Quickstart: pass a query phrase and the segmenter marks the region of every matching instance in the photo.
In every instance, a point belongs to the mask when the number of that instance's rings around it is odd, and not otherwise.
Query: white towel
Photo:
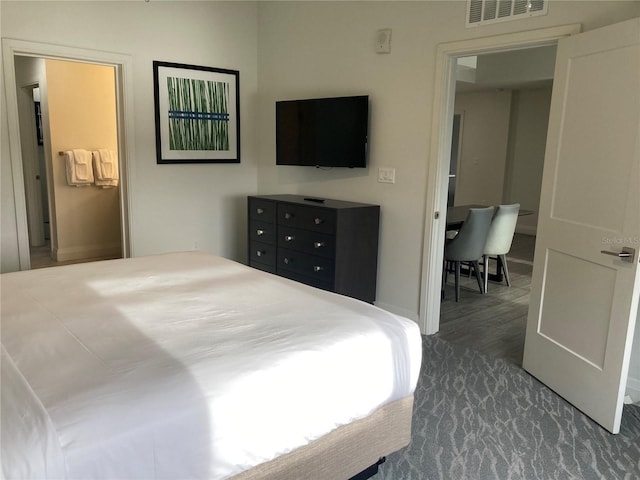
[[[67,183],[71,186],[87,186],[94,183],[94,178],[91,160],[91,154],[89,151],[80,149],[65,151],[65,160]]]
[[[115,187],[117,186],[119,177],[118,172],[118,159],[117,155],[113,150],[105,149],[101,149],[92,152],[94,173],[95,177],[95,184],[104,188]]]

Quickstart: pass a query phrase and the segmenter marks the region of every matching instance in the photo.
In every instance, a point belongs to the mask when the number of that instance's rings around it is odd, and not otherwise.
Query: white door
[[[638,253],[640,246],[640,18],[569,37],[559,41],[541,195],[540,212],[523,365],[526,370],[611,432],[618,433],[620,424],[640,288]],[[629,257],[617,257],[624,247],[635,250]]]

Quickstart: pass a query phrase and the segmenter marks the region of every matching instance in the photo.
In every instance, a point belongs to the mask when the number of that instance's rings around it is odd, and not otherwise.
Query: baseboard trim
[[[536,236],[537,230],[536,226],[526,225],[517,225],[515,231],[517,233],[529,235]]]
[[[122,248],[120,243],[114,243],[116,244],[93,245],[76,247],[62,248],[58,248],[53,251],[54,259],[59,262],[63,262],[87,259],[102,259],[120,257],[122,256]]]
[[[635,403],[640,403],[640,379],[637,379],[629,377],[627,383],[626,391],[626,395],[631,397],[632,401]]]

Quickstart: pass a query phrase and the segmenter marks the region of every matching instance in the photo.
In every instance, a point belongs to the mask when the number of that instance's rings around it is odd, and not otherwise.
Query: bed
[[[421,338],[416,323],[368,304],[278,277],[226,259],[199,252],[182,252],[10,273],[1,275],[2,393],[2,466],[4,478],[133,479],[277,479],[326,478],[347,480],[409,442],[413,397],[421,361]]]

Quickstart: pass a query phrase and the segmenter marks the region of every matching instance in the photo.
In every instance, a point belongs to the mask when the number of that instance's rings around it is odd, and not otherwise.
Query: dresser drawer
[[[324,233],[334,233],[336,228],[336,223],[335,210],[318,207],[311,207],[292,204],[280,203],[277,208],[277,222],[281,225]]]
[[[276,246],[272,244],[268,244],[260,242],[254,241],[250,242],[249,256],[251,264],[258,262],[262,264],[273,266],[275,267],[276,263]]]
[[[270,273],[277,274],[275,265],[271,265],[263,264],[259,262],[252,262],[254,261],[250,262],[250,266],[257,269]]]
[[[261,221],[269,223],[275,223],[276,219],[276,202],[259,198],[249,197],[248,203],[249,213],[249,219]]]
[[[334,275],[334,260],[321,257],[283,248],[278,248],[277,253],[277,267],[278,271],[285,270],[310,278],[315,279],[319,282],[329,283],[333,283]]]
[[[249,225],[249,239],[252,241],[256,241],[264,243],[275,244],[276,242],[276,225],[273,223],[269,223],[256,220],[250,220]]]
[[[335,236],[313,231],[292,228],[281,225],[278,229],[278,237],[277,241],[278,247],[286,248],[303,252],[308,254],[321,256],[327,258],[333,259],[335,256]]]

